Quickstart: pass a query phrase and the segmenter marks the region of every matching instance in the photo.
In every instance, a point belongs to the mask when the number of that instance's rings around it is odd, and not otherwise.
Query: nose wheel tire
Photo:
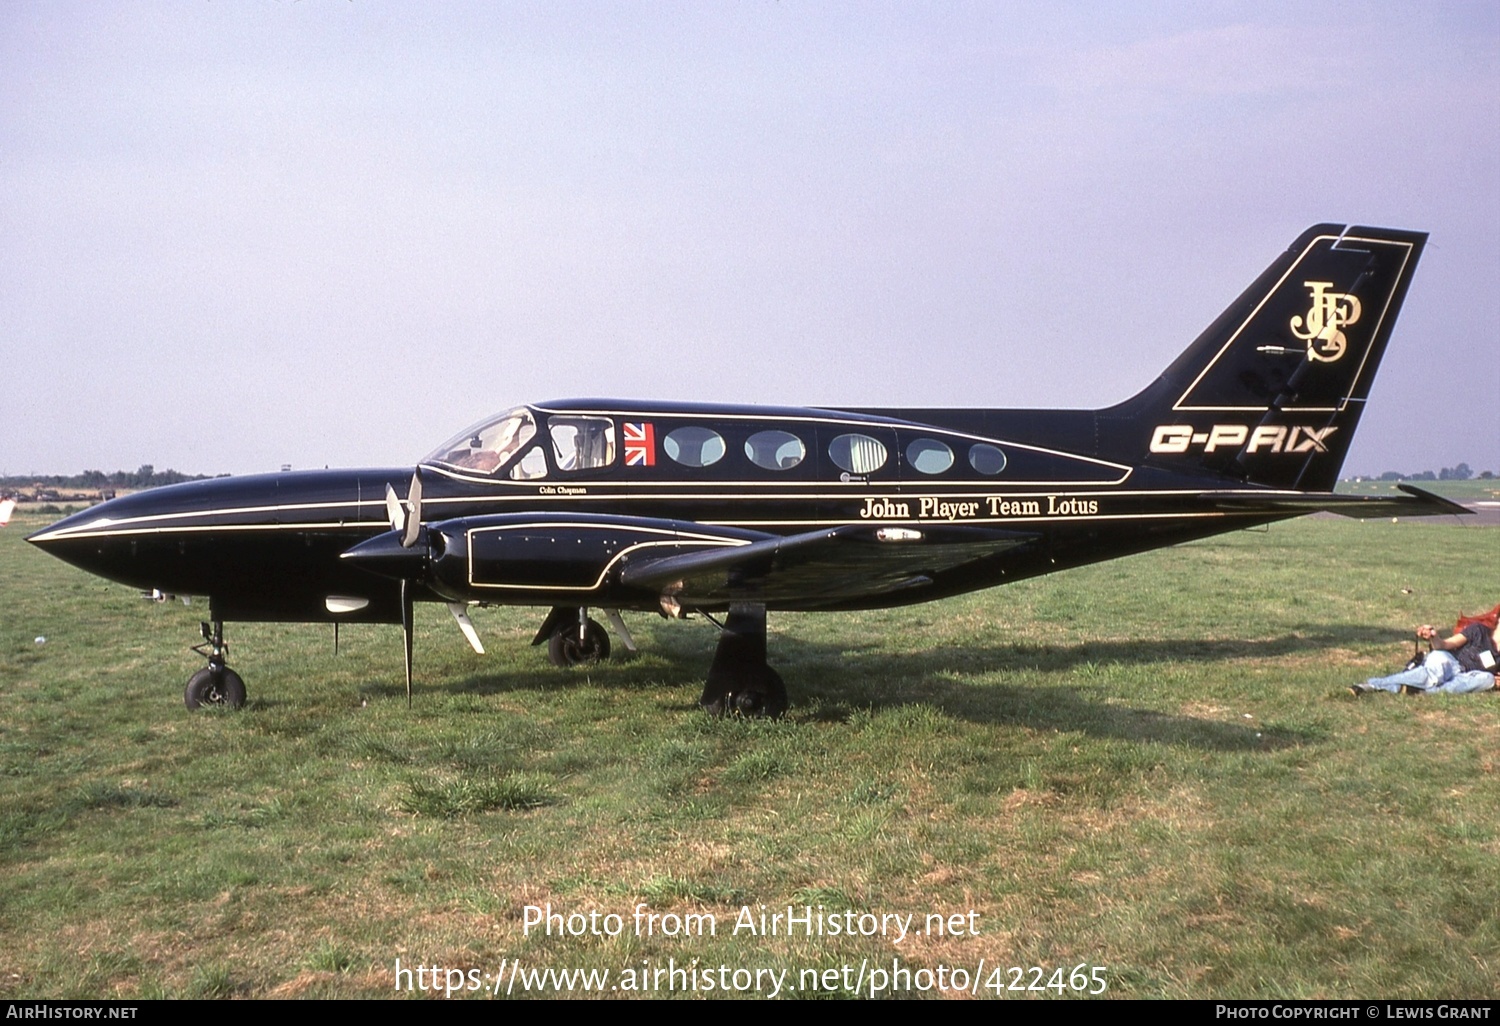
[[[184,696],[186,707],[191,710],[215,706],[239,710],[246,702],[246,690],[242,678],[232,669],[207,667],[194,674],[187,683]]]
[[[610,640],[607,631],[597,622],[591,619],[587,623],[582,639],[577,624],[568,624],[559,627],[549,638],[548,651],[550,660],[555,666],[562,667],[596,663],[608,659],[610,652]]]

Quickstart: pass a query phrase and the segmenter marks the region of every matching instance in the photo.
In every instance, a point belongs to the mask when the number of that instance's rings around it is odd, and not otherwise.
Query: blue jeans
[[[1468,693],[1487,690],[1495,685],[1495,677],[1484,671],[1463,671],[1456,658],[1445,650],[1435,650],[1426,655],[1423,666],[1385,677],[1368,679],[1363,686],[1370,689],[1398,692],[1403,685],[1418,687],[1430,692],[1453,693]]]
[[[1385,677],[1368,679],[1364,686],[1370,689],[1399,692],[1402,686],[1412,686],[1429,689],[1443,685],[1460,672],[1460,665],[1452,654],[1443,650],[1434,650],[1427,654],[1422,666]]]
[[[1496,677],[1492,674],[1483,670],[1460,672],[1438,687],[1430,689],[1428,693],[1442,693],[1457,694],[1487,691],[1495,687]]]

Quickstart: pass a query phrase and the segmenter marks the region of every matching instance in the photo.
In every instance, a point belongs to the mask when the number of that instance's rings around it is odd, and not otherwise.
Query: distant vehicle
[[[470,605],[550,606],[534,639],[561,665],[607,658],[611,638],[588,610],[601,609],[625,645],[634,647],[619,610],[655,611],[670,617],[728,613],[700,702],[709,710],[778,715],[788,706],[786,687],[766,659],[766,610],[854,610],[922,602],[1321,510],[1361,517],[1467,511],[1407,484],[1401,497],[1339,496],[1332,491],[1426,238],[1422,233],[1324,224],[1306,231],[1145,390],[1119,405],[1097,410],[880,409],[758,407],[587,399],[524,405],[465,430],[407,469],[312,471],[191,482],[125,496],[64,519],[28,540],[93,573],[159,594],[207,595],[211,622],[202,624],[208,666],[187,684],[186,704],[244,702],[244,681],[225,664],[223,621],[381,622],[403,625],[409,697],[413,602],[445,602],[476,651],[484,650],[466,611]],[[958,373],[993,374],[997,361],[986,355]]]

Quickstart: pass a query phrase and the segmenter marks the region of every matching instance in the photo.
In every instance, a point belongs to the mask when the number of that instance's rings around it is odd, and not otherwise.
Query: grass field
[[[180,702],[202,606],[155,605],[49,558],[21,541],[42,519],[22,518],[0,533],[0,997],[393,996],[395,962],[493,972],[517,957],[529,968],[623,969],[687,964],[791,971],[866,965],[984,968],[979,997],[1017,979],[1005,967],[1103,967],[1111,997],[1495,997],[1500,965],[1500,696],[1352,699],[1345,684],[1399,667],[1411,652],[1410,625],[1500,602],[1500,529],[1306,519],[906,610],[850,615],[772,615],[771,659],[788,681],[795,706],[780,723],[709,719],[694,706],[715,640],[712,627],[630,615],[642,654],[585,671],[557,672],[528,644],[539,610],[476,610],[490,657],[472,655],[443,609],[418,608],[416,707],[405,708],[398,629],[346,628],[336,657],[329,628],[230,624],[231,662],[247,679],[251,702],[239,713],[188,714]],[[976,935],[849,938],[732,935],[738,909],[794,905],[860,913],[976,914]],[[619,937],[522,935],[524,907],[550,903],[555,911],[622,915]],[[716,914],[717,937],[635,937],[629,917],[639,902],[660,914]]]

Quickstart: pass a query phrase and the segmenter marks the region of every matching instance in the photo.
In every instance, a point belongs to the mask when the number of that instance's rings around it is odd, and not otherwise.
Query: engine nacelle
[[[709,528],[681,521],[588,514],[507,514],[462,518],[425,524],[414,545],[405,549],[394,531],[357,545],[343,556],[376,573],[415,581],[450,602],[526,602],[529,595],[545,594],[550,602],[569,596],[594,599],[619,591],[619,572],[635,562],[718,547],[739,546],[766,536],[732,528]],[[654,593],[641,592],[642,601],[654,601]]]

